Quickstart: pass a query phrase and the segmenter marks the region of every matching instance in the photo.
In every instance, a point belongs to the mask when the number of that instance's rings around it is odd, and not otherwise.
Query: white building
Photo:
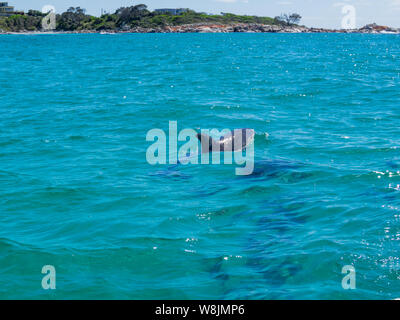
[[[8,2],[0,2],[0,16],[12,16],[10,15],[14,14],[14,7],[8,5]]]

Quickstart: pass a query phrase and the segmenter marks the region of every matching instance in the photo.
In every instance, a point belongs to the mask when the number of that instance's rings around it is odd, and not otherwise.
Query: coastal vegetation
[[[242,23],[247,24],[286,25],[298,23],[301,19],[292,19],[293,15],[285,15],[292,18],[286,20],[282,14],[282,19],[266,17],[239,15],[228,13],[222,13],[219,15],[214,15],[203,13],[199,13],[191,10],[175,15],[150,11],[147,6],[142,4],[120,8],[113,13],[104,14],[99,17],[92,16],[87,14],[85,9],[78,7],[71,7],[66,12],[56,15],[56,30],[61,31],[76,31],[91,30],[95,31],[110,30],[126,30],[137,27],[144,28],[157,28],[171,26],[176,26],[201,23],[231,24]],[[37,11],[31,10],[24,15],[20,14],[13,15],[9,17],[0,17],[0,30],[8,32],[31,31],[41,31],[42,27],[42,19],[47,15]]]
[[[13,15],[9,17],[0,17],[0,30],[7,31],[11,31],[16,32],[25,30],[28,31],[36,31],[41,30],[41,21],[46,15],[41,13],[40,11],[30,10],[27,14],[23,15]]]

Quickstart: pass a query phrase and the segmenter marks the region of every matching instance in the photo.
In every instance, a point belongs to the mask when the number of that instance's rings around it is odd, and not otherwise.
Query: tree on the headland
[[[294,13],[289,16],[290,24],[299,24],[302,18],[302,16],[300,14]]]
[[[70,7],[67,11],[58,16],[57,17],[57,29],[60,30],[70,31],[79,30],[83,28],[82,24],[86,21],[90,21],[91,18],[85,14],[86,10],[82,8],[78,7],[74,8],[75,7]]]
[[[41,12],[42,11],[34,10],[29,10],[27,14],[29,16],[38,17],[42,17],[46,16],[46,14]]]
[[[302,18],[301,15],[297,14],[298,13],[295,13],[291,14],[282,14],[279,16],[275,17],[275,19],[274,19],[277,24],[287,25],[289,26],[299,24]]]
[[[86,13],[86,9],[79,7],[70,7],[67,11],[67,13],[72,13],[76,14],[81,15]]]
[[[151,13],[147,8],[147,6],[143,4],[133,6],[129,7],[123,7],[118,9],[115,13],[118,17],[117,24],[118,26],[122,26],[132,23],[130,22],[138,21],[146,17],[151,15]]]

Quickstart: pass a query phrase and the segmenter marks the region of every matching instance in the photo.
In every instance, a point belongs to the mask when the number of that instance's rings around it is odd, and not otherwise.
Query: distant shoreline
[[[194,24],[162,27],[156,28],[145,28],[139,27],[123,30],[105,30],[101,31],[91,30],[69,31],[28,31],[24,30],[19,32],[1,32],[0,34],[13,35],[65,34],[115,34],[138,33],[324,33],[363,34],[400,34],[400,29],[393,28],[371,24],[361,28],[348,30],[338,29],[310,28],[303,26],[283,26],[259,24],[241,24],[229,24],[225,25],[221,24]]]

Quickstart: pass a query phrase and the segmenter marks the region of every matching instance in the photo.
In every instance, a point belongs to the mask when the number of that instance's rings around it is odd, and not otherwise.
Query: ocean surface
[[[122,35],[0,35],[0,299],[392,299],[400,297],[400,38],[395,35],[297,34],[126,34]],[[168,132],[169,121],[178,121],[178,129],[251,128],[255,130],[255,166],[252,175],[236,176],[235,165],[150,165],[146,160],[146,151],[152,143],[145,140],[147,132],[155,127]],[[44,290],[42,268],[48,264],[56,268],[56,290]],[[356,272],[356,290],[344,290],[342,267],[352,265]]]

